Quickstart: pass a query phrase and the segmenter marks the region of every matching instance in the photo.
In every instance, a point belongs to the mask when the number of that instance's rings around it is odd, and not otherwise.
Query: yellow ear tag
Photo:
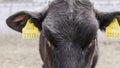
[[[107,28],[106,26],[106,38],[113,39],[120,39],[120,27],[118,23],[118,20],[115,18]]]
[[[38,29],[30,19],[29,19],[26,24],[24,28],[22,30],[22,35],[23,39],[33,39],[38,38]]]

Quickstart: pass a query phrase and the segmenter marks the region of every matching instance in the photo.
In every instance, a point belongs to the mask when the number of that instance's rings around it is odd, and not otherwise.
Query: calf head
[[[70,18],[74,18],[74,20],[68,19],[70,15],[64,14],[65,13],[69,12],[66,7],[67,6],[62,6],[68,4],[62,0],[59,0],[57,3],[57,0],[55,0],[54,4],[53,2],[49,9],[49,12],[44,11],[44,12],[39,13],[35,13],[25,12],[26,11],[19,12],[9,17],[6,21],[8,26],[17,31],[21,32],[23,27],[25,26],[27,20],[30,19],[34,22],[35,26],[37,26],[41,32],[40,42],[40,46],[41,56],[44,63],[44,68],[94,68],[96,64],[97,60],[97,37],[96,39],[97,34],[96,34],[98,29],[97,24],[99,24],[100,29],[103,29],[110,24],[111,21],[116,17],[119,19],[120,12],[107,13],[103,13],[96,11],[93,12],[93,8],[91,8],[91,5],[86,5],[89,4],[88,0],[84,0],[80,2],[79,1],[81,0],[76,0],[75,8],[81,6],[80,9],[75,9],[75,13],[73,14],[69,13],[74,16]],[[68,1],[70,5],[71,7],[75,7],[69,2],[75,2],[73,1]],[[57,12],[57,7],[64,10],[58,10]],[[87,10],[90,9],[90,12],[85,10]],[[61,16],[60,16],[56,14],[61,14]],[[83,23],[78,23],[80,22],[85,22]],[[87,8],[88,9],[83,9],[83,8]],[[55,7],[53,7],[54,5],[55,3]],[[61,8],[61,6],[63,7],[64,8]],[[97,19],[98,21],[98,22],[96,21]],[[63,3],[61,4],[58,3]],[[88,24],[83,24],[86,23]],[[68,0],[64,0],[66,1]],[[83,10],[81,10],[82,8]],[[79,13],[80,11],[80,15]],[[82,11],[82,15],[81,13]],[[90,19],[89,17],[90,15]],[[77,4],[79,5],[76,5]]]
[[[69,3],[68,4],[69,0],[57,0],[50,6],[48,14],[43,23],[42,26],[43,27],[41,37],[42,38],[45,38],[44,41],[41,39],[40,44],[44,43],[43,44],[42,46],[41,44],[41,48],[45,47],[43,48],[47,49],[43,52],[43,49],[40,49],[42,53],[41,53],[43,57],[42,57],[44,60],[44,68],[93,68],[95,65],[97,61],[97,38],[96,38],[98,27],[98,22],[97,22],[93,12],[92,13],[92,8],[90,4],[90,3],[85,0],[81,2],[78,1],[80,0],[71,0],[70,2],[76,2],[73,4],[75,4],[75,8],[77,7],[84,10],[80,11],[82,10],[71,8],[75,10],[72,11],[74,12],[68,11],[72,9],[68,7],[74,7],[74,5],[72,5]],[[91,7],[90,12],[86,13],[87,12],[86,10],[90,11],[89,10]],[[86,1],[87,3],[87,4],[85,3]],[[63,9],[65,10],[60,10]],[[83,11],[83,15],[82,13]],[[83,6],[80,6],[81,5]],[[92,14],[89,14],[90,13]]]

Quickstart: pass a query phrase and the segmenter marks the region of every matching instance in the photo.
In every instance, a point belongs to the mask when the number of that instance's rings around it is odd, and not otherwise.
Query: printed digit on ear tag
[[[38,38],[38,29],[30,19],[29,19],[26,24],[24,28],[22,30],[22,35],[23,39],[33,39]]]
[[[120,27],[118,23],[118,20],[115,18],[107,28],[106,26],[106,38],[113,39],[120,39]]]

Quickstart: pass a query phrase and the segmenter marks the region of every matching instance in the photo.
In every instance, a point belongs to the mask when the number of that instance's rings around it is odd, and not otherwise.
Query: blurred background
[[[27,10],[28,11],[40,11],[46,7],[51,2],[48,0],[0,0],[0,68],[41,68],[42,64],[42,61],[41,61],[38,49],[38,43],[39,39],[30,40],[26,40],[22,39],[21,33],[19,33],[13,30],[8,27],[7,26],[5,20],[11,15],[19,11]],[[96,68],[120,68],[120,41],[118,40],[114,40],[106,39],[105,34],[103,31],[102,33],[99,29],[98,33],[99,49],[99,60]],[[91,0],[91,1],[96,9],[107,12],[120,11],[120,0]]]

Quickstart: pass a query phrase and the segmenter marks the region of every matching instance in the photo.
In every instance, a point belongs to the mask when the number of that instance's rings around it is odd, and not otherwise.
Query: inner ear
[[[16,23],[16,26],[23,26],[21,25],[25,26],[26,23],[29,18],[25,15],[19,15],[21,16],[17,16],[13,21],[13,23]]]
[[[117,18],[118,21],[120,27],[120,15],[119,15],[115,17]]]
[[[17,16],[16,19],[13,20],[13,22],[25,21],[27,20],[27,19],[26,15],[19,15],[21,16]]]

